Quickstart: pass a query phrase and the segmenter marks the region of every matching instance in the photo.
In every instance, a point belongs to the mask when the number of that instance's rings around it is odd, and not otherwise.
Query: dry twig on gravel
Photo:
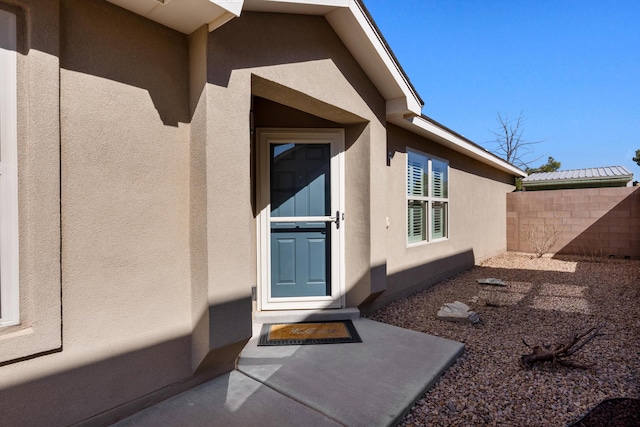
[[[580,350],[590,341],[594,338],[599,335],[600,330],[605,326],[606,322],[598,326],[589,329],[582,333],[578,332],[575,328],[570,337],[564,342],[557,343],[553,345],[549,344],[545,344],[530,346],[522,337],[522,341],[532,352],[532,353],[521,356],[521,361],[526,368],[531,368],[534,363],[541,362],[547,362],[558,363],[564,366],[586,369],[589,365],[579,364],[565,359],[571,356]]]

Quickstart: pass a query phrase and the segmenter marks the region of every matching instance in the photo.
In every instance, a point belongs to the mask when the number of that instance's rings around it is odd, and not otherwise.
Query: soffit
[[[203,25],[209,25],[210,29],[218,27],[234,17],[239,16],[243,5],[243,0],[106,0],[111,3],[185,34],[190,34]]]
[[[302,93],[252,74],[252,94],[267,99],[299,110],[312,115],[337,123],[346,124],[361,123],[367,120],[348,111],[326,103]]]

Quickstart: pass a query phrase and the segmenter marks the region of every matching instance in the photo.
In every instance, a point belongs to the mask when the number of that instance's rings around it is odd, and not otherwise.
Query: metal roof
[[[552,182],[562,180],[578,181],[589,180],[606,180],[611,179],[618,180],[626,178],[629,180],[633,179],[633,173],[623,166],[608,166],[606,167],[588,168],[562,171],[533,173],[523,179],[523,183],[527,183]]]

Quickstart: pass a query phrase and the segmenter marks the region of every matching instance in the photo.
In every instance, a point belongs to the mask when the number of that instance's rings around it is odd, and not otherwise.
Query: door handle
[[[339,229],[340,227],[340,212],[338,211],[336,211],[336,216],[331,218],[336,224],[336,228]]]

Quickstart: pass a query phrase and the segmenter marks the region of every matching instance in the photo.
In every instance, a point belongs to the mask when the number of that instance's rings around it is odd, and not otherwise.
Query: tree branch
[[[570,336],[562,343],[558,343],[554,346],[543,344],[540,346],[531,346],[522,338],[523,343],[533,352],[521,356],[521,361],[525,367],[531,367],[534,363],[541,362],[547,362],[558,363],[567,366],[582,368],[587,368],[587,366],[578,364],[571,361],[563,360],[573,355],[584,347],[589,342],[597,336],[607,323],[603,323],[589,329],[581,334],[578,329],[574,329]]]

